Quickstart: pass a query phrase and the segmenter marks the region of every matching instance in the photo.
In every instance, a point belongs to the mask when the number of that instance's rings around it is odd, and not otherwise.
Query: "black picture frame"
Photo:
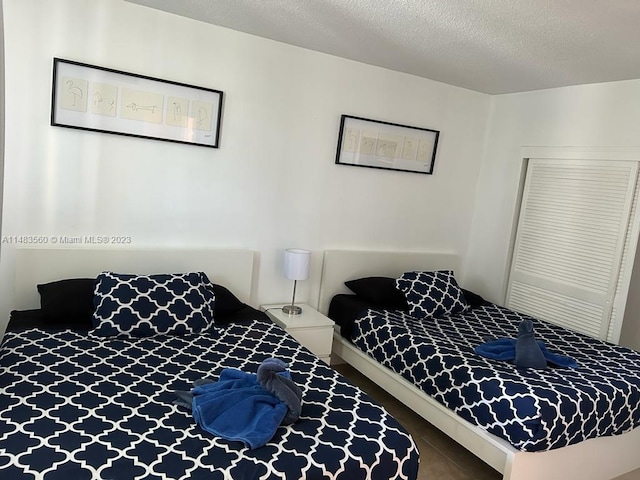
[[[343,114],[341,118],[335,164],[425,174],[433,174],[440,131],[436,130],[399,124]]]
[[[215,148],[219,146],[223,91],[181,83],[59,58],[53,58],[51,125],[61,127]]]

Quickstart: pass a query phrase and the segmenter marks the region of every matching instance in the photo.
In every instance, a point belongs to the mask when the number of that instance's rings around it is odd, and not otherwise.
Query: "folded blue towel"
[[[515,363],[517,356],[517,339],[507,338],[502,338],[494,340],[488,341],[474,348],[475,353],[479,355],[487,358]],[[546,347],[544,342],[533,339],[535,343],[544,357],[545,363],[542,368],[545,368],[547,364],[562,368],[577,368],[579,365],[573,358],[551,352]],[[530,364],[525,363],[531,359],[527,357],[528,353],[526,351],[524,356],[521,350],[520,363],[515,365],[521,368],[540,368],[532,365],[540,360],[533,355],[534,361]],[[528,333],[526,325],[524,329]],[[525,345],[526,349],[530,346]]]
[[[301,408],[301,391],[290,378],[286,363],[276,359],[268,359],[257,369],[266,387],[259,381],[258,376],[235,369],[223,369],[218,380],[204,379],[193,382],[196,386],[190,392],[180,391],[176,392],[177,398],[174,403],[191,409],[197,424],[204,430],[228,440],[242,441],[248,448],[253,449],[263,446],[272,438],[280,424],[292,423],[298,419]]]
[[[219,380],[214,383],[205,384],[194,388],[191,392],[193,396],[192,405],[193,416],[197,424],[206,431],[226,439],[242,441],[248,448],[253,449],[263,446],[271,439],[287,413],[288,407],[277,396],[267,391],[257,382],[256,375],[233,369],[226,369],[221,372]]]

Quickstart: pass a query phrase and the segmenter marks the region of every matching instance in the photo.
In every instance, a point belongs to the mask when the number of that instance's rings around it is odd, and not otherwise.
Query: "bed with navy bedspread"
[[[570,445],[589,438],[621,434],[640,425],[640,354],[632,350],[600,341],[492,304],[484,303],[459,313],[418,319],[403,310],[372,308],[361,311],[349,327],[342,330],[351,331],[352,343],[383,365],[393,370],[463,418],[504,439],[522,451],[543,451]],[[579,368],[517,369],[513,363],[488,359],[474,353],[474,348],[489,338],[509,338],[517,335],[518,326],[523,319],[534,320],[536,338],[544,342],[548,350],[571,357],[579,363]],[[341,298],[350,302],[358,299]]]
[[[222,287],[215,285],[215,307],[208,280],[199,274],[188,277],[137,277],[106,274],[94,293],[94,279],[66,281],[38,287],[42,296],[42,310],[15,312],[0,346],[0,479],[68,480],[109,479],[143,480],[180,479],[371,479],[416,479],[419,455],[412,437],[386,410],[307,350],[262,313],[243,304]],[[302,407],[299,419],[293,424],[278,427],[270,441],[260,448],[250,449],[238,441],[225,440],[199,428],[189,410],[174,403],[177,391],[186,391],[202,378],[217,379],[225,368],[254,374],[263,361],[274,357],[286,362],[292,379],[302,392]],[[141,320],[151,301],[163,312],[178,305],[174,320],[165,324],[166,316],[149,323]],[[170,285],[181,300],[158,294],[160,285]],[[88,301],[67,303],[59,300],[80,297]],[[131,322],[131,308],[137,308],[137,324]],[[204,316],[210,320],[215,313],[215,323],[201,325]],[[147,330],[168,327],[171,333]],[[96,318],[103,318],[102,329],[96,327]],[[49,308],[48,298],[54,299],[55,309]],[[196,332],[190,331],[196,324],[203,327]]]
[[[417,473],[418,453],[411,437],[384,409],[299,344],[270,320],[257,319],[215,328],[211,332],[181,336],[157,336],[134,339],[114,337],[99,339],[73,330],[49,331],[34,329],[6,333],[0,352],[0,478],[13,479],[199,479],[370,478],[383,480],[394,478],[414,479]],[[290,374],[303,391],[303,407],[300,419],[292,425],[279,428],[271,442],[260,448],[250,451],[239,443],[217,438],[199,428],[189,413],[172,404],[175,391],[189,389],[194,381],[207,376],[217,378],[222,368],[234,368],[254,373],[261,362],[270,356],[288,360]]]

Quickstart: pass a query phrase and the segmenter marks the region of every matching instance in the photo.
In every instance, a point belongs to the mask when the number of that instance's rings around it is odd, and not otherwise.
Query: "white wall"
[[[521,146],[564,146],[617,147],[640,146],[640,80],[577,86],[493,97],[477,194],[466,268],[466,285],[498,303],[503,303],[506,289],[508,262],[511,238],[514,232],[513,221],[518,207],[517,197],[522,165]],[[628,309],[625,314],[625,324],[632,322],[640,326],[640,312],[636,309]]]
[[[249,248],[260,252],[259,281],[254,304],[289,300],[292,285],[282,277],[282,251],[289,246],[313,249],[312,280],[300,284],[299,299],[316,303],[323,249],[346,247],[466,252],[490,96],[294,47],[115,0],[4,0],[7,112],[2,235],[130,235],[135,246],[199,246]],[[220,150],[73,130],[49,126],[53,56],[221,90],[225,93]],[[339,120],[342,113],[441,130],[435,173],[431,176],[334,165]],[[5,312],[11,279],[13,245],[3,244],[0,278]]]

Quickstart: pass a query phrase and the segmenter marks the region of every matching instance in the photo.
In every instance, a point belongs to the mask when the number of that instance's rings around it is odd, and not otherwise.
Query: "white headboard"
[[[459,274],[460,258],[452,253],[418,252],[371,251],[355,250],[326,250],[324,254],[323,268],[318,306],[320,312],[327,314],[332,297],[339,293],[353,293],[344,285],[344,281],[370,276],[381,276],[398,277],[406,271],[421,270],[425,271],[447,269]]]
[[[253,270],[255,252],[247,250],[205,249],[128,249],[120,248],[104,249],[82,248],[18,248],[15,252],[15,273],[14,296],[11,309],[30,309],[39,308],[39,296],[36,285],[62,279],[83,277],[94,278],[101,272],[106,270],[122,273],[150,274],[161,273],[180,273],[196,271],[202,271],[206,273],[211,282],[225,286],[244,302],[249,304],[252,299]]]

